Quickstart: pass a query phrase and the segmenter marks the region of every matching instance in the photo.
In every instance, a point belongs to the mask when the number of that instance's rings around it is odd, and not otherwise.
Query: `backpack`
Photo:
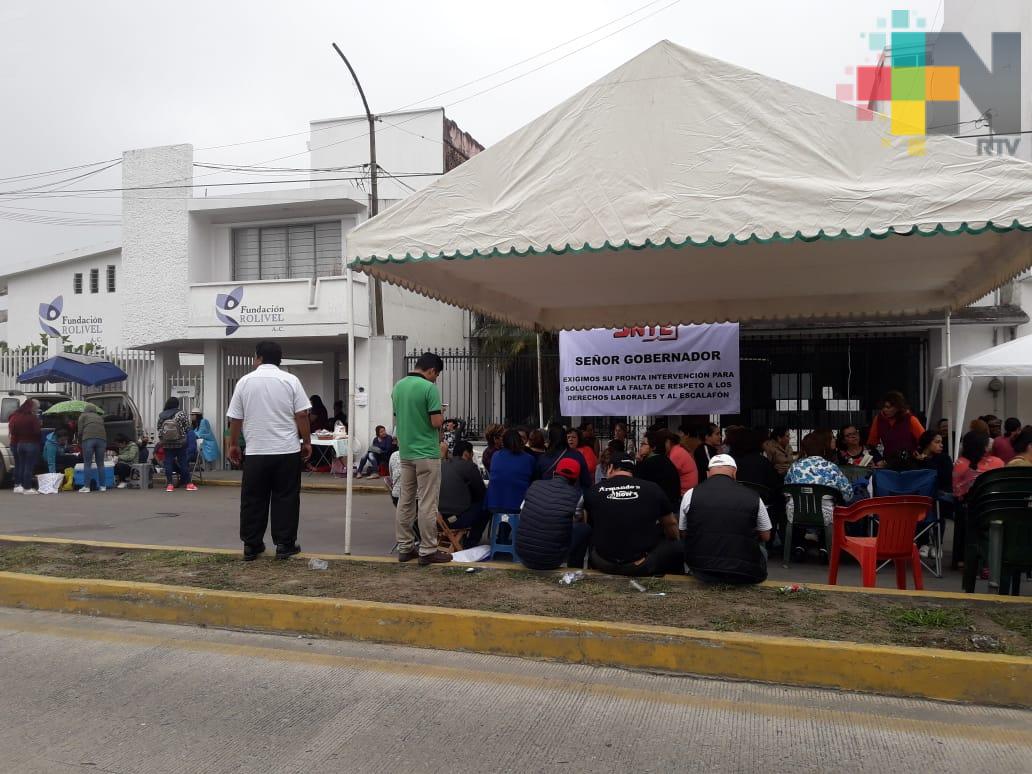
[[[164,420],[160,427],[158,435],[159,440],[164,448],[181,448],[185,442],[185,436],[175,415]]]

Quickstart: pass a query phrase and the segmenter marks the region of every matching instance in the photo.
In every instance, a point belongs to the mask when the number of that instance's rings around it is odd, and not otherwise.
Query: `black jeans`
[[[271,533],[273,541],[276,545],[294,546],[297,541],[299,518],[302,463],[300,452],[277,455],[249,455],[244,459],[241,493],[240,520],[240,537],[245,546],[261,547],[271,513]]]
[[[641,564],[613,562],[601,557],[593,547],[590,556],[590,566],[604,573],[628,576],[644,576],[666,574],[684,574],[684,549],[681,541],[663,540],[652,549]]]

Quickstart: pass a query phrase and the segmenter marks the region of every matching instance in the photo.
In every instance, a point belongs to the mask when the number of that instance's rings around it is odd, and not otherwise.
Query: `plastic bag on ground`
[[[486,545],[480,545],[472,548],[456,552],[452,554],[452,560],[456,562],[476,562],[486,560],[490,554],[490,546]]]
[[[46,473],[37,475],[38,488],[39,494],[57,494],[61,486],[65,479],[65,475],[61,473]]]

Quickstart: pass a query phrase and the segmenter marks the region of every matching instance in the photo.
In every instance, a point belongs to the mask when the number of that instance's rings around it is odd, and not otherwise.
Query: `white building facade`
[[[347,334],[353,322],[356,354],[355,386],[360,398],[350,427],[360,449],[376,424],[392,425],[389,389],[403,372],[405,351],[467,345],[470,327],[467,313],[398,288],[383,286],[383,330],[375,330],[372,287],[366,275],[354,274],[354,301],[348,298],[343,260],[348,233],[369,216],[367,122],[363,116],[312,123],[312,167],[350,169],[347,174],[312,172],[312,183],[304,188],[195,197],[193,148],[183,145],[127,151],[123,157],[122,243],[80,250],[17,266],[0,279],[8,301],[7,343],[11,348],[40,343],[40,336],[61,336],[70,344],[154,351],[154,388],[161,397],[188,374],[206,415],[221,424],[231,390],[260,340],[277,340],[309,394],[319,394],[329,409],[347,394]],[[384,117],[377,130],[378,166],[406,177],[381,175],[379,202],[381,210],[444,173],[455,151],[443,143],[450,130],[467,156],[482,149],[436,109]],[[405,122],[406,132],[386,124]],[[350,177],[336,182],[325,177]]]

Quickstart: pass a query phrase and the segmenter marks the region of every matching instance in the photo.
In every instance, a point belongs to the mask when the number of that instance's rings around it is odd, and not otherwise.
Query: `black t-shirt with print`
[[[664,537],[659,521],[663,516],[674,513],[674,507],[658,485],[650,481],[628,476],[616,476],[603,480],[589,490],[585,497],[584,505],[592,530],[592,546],[601,557],[615,563],[633,562],[647,555]]]

